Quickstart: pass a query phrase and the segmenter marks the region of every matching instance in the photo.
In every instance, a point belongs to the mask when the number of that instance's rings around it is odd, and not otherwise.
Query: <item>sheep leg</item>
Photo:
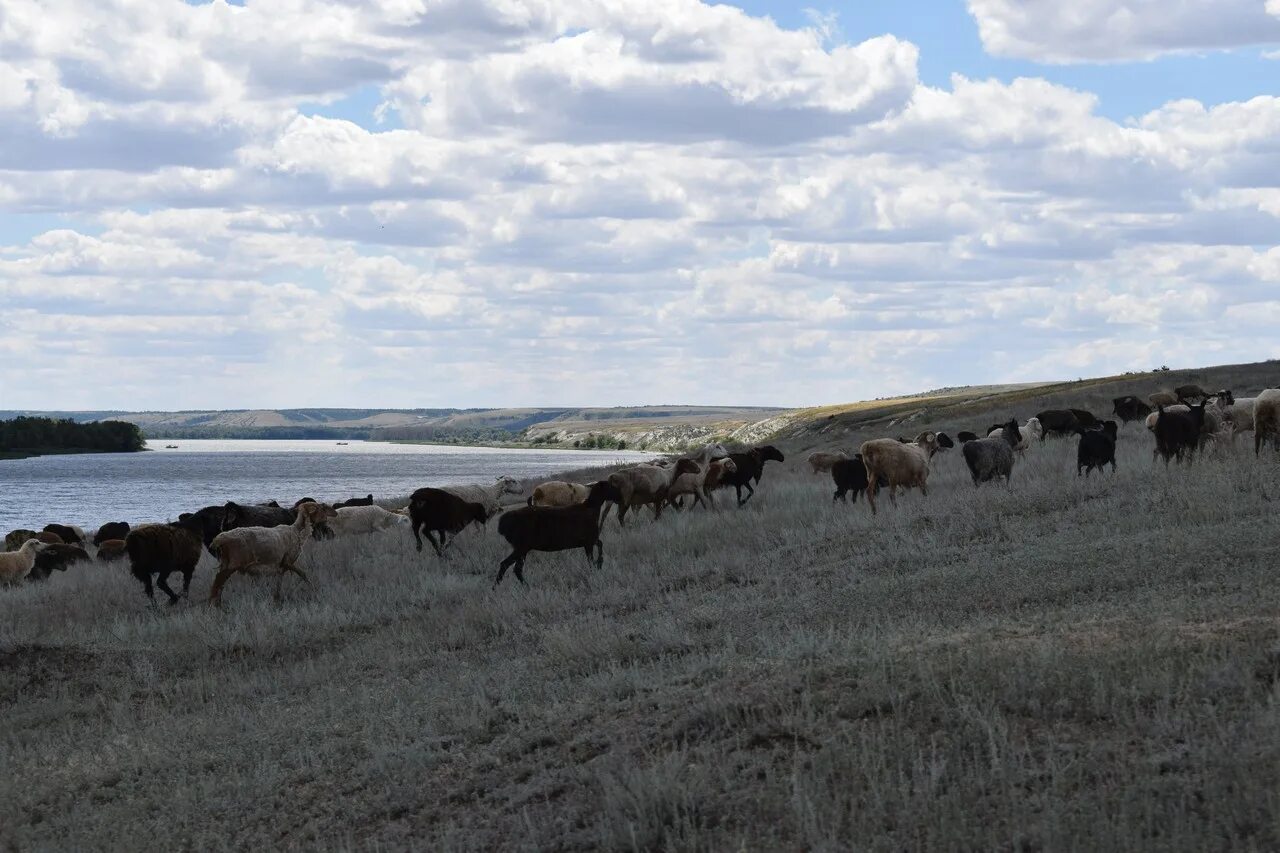
[[[422,550],[422,542],[420,532],[421,523],[416,519],[412,521],[411,526],[412,532],[416,542],[416,549],[420,554]]]
[[[182,596],[185,598],[189,597],[189,590],[195,568],[193,565],[192,567],[182,570],[183,582]]]
[[[156,585],[169,596],[169,604],[172,605],[176,603],[179,597],[169,586],[167,582],[170,571],[161,571],[157,576]]]
[[[596,555],[595,565],[597,569],[601,569],[603,564],[603,547],[602,540],[597,539],[595,543]]]
[[[708,506],[712,509],[718,509],[715,505],[713,492],[711,489],[704,487],[702,492],[708,503]]]
[[[493,585],[493,589],[496,589],[501,582],[508,568],[517,561],[519,554],[518,550],[513,550],[511,554],[500,562],[500,566]]]
[[[135,576],[144,586],[145,593],[153,605],[155,601],[153,584],[151,579],[150,572],[138,572],[134,571]]]
[[[700,505],[706,509],[707,507],[700,494],[696,490],[692,494],[693,501],[691,505],[691,510]]]
[[[231,575],[235,572],[234,568],[228,566],[220,569],[215,578],[210,591],[209,599],[209,603],[217,606],[221,606],[221,592],[224,585]]]
[[[627,503],[620,503],[618,506],[618,520],[620,527],[624,526],[624,518],[629,507]]]
[[[427,539],[432,546],[435,552],[439,557],[443,557],[443,552],[435,539],[431,530],[424,528],[423,533],[425,533]],[[421,550],[421,546],[419,542],[419,551]]]
[[[291,572],[297,575],[305,582],[310,584],[309,577],[299,568],[294,564],[290,562],[286,562],[281,564],[283,568],[286,572]]]
[[[521,556],[516,562],[513,567],[514,574],[522,586],[527,586],[523,573],[524,556]]]

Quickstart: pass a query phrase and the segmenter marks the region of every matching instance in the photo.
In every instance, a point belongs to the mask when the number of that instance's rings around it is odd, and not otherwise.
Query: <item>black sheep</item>
[[[371,493],[363,498],[353,498],[332,504],[335,509],[345,507],[366,506],[370,506],[374,504],[373,494]]]
[[[832,478],[836,488],[832,500],[846,500],[846,494],[851,491],[853,495],[852,502],[856,504],[860,496],[865,493],[868,483],[867,472],[861,453],[856,453],[852,459],[839,460],[832,467]],[[888,485],[888,479],[882,475],[878,479],[878,487],[884,487]]]
[[[183,513],[179,515],[179,521],[190,524],[192,528],[198,531],[205,547],[209,548],[214,538],[223,531],[226,515],[226,508],[222,506],[207,506],[193,513]]]
[[[67,567],[81,561],[87,562],[91,559],[85,550],[78,545],[66,544],[48,544],[36,555],[34,564],[28,576],[29,581],[39,581],[46,580],[53,571],[66,571]]]
[[[427,487],[418,489],[411,495],[409,509],[412,530],[419,553],[423,550],[420,532],[424,532],[438,556],[443,556],[442,546],[446,544],[446,535],[456,535],[473,522],[484,524],[488,517],[484,504],[465,501],[460,497],[441,489]],[[433,531],[440,534],[439,544],[434,540]]]
[[[105,541],[115,539],[123,540],[127,535],[130,529],[129,522],[109,522],[102,525],[94,536],[92,541],[92,545],[99,546]]]
[[[603,563],[603,545],[600,539],[601,521],[601,508],[607,500],[616,500],[619,496],[610,494],[611,484],[605,481],[593,484],[585,502],[565,507],[523,507],[508,511],[501,516],[498,523],[498,531],[512,547],[512,553],[501,561],[494,583],[495,588],[500,584],[508,568],[512,568],[518,581],[524,585],[523,564],[531,551],[550,552],[582,548],[591,563],[593,548],[595,552],[594,566],[599,569]]]
[[[1115,455],[1117,435],[1117,424],[1113,421],[1105,421],[1101,429],[1080,430],[1080,439],[1077,452],[1077,471],[1078,477],[1082,472],[1087,477],[1093,469],[1102,470],[1104,466],[1109,463],[1114,474],[1116,467]]]
[[[980,437],[976,433],[969,431],[960,431],[957,435],[957,439],[962,445],[966,442],[976,440]]]
[[[154,603],[152,575],[157,575],[156,585],[169,596],[169,604],[175,604],[179,597],[168,585],[167,579],[172,572],[177,571],[183,575],[183,597],[188,594],[193,573],[200,558],[203,546],[201,521],[193,515],[167,525],[153,524],[131,530],[124,541],[130,560],[131,572],[143,585],[148,598]]]
[[[1205,400],[1198,405],[1191,405],[1186,412],[1167,412],[1162,405],[1157,407],[1158,417],[1155,426],[1156,450],[1164,459],[1167,465],[1171,458],[1176,458],[1180,463],[1185,456],[1192,457],[1202,444],[1204,437],[1202,432],[1205,419],[1205,409],[1209,401]]]
[[[729,454],[734,462],[737,470],[725,474],[720,483],[719,488],[734,487],[739,508],[754,495],[753,483],[758,485],[762,475],[765,462],[772,461],[785,462],[784,454],[771,444],[752,448],[749,452]],[[742,496],[742,488],[747,488],[748,494],[746,500]]]
[[[59,537],[66,544],[83,544],[82,539],[75,529],[66,525],[52,523],[47,525],[43,528],[43,532],[53,533]]]
[[[1113,414],[1124,424],[1134,421],[1143,420],[1151,413],[1152,407],[1134,395],[1127,395],[1113,399]]]

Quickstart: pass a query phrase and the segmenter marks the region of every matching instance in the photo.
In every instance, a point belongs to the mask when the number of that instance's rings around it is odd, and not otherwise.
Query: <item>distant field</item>
[[[1015,468],[1012,487],[972,487],[956,450],[937,458],[927,499],[913,493],[873,520],[864,505],[832,505],[830,480],[804,473],[802,446],[895,433],[881,422],[832,434],[824,417],[784,441],[789,461],[770,465],[755,499],[740,511],[723,492],[720,512],[674,512],[606,529],[604,570],[587,569],[579,553],[531,557],[528,588],[488,589],[504,549],[494,530],[466,532],[445,562],[413,553],[407,533],[317,544],[303,560],[313,585],[288,585],[284,603],[272,604],[269,583],[234,578],[222,613],[193,602],[151,612],[123,568],[94,566],[0,593],[0,701],[6,723],[0,791],[0,844],[17,849],[302,847],[423,849],[830,850],[1280,849],[1280,531],[1275,522],[1280,462],[1242,448],[1180,468],[1151,463],[1151,439],[1136,425],[1122,433],[1119,474],[1076,479],[1073,440],[1035,446]],[[911,423],[978,424],[1071,391],[1049,389],[928,413]],[[202,597],[211,581],[207,557],[193,588]],[[1112,396],[1106,382],[1073,393]]]

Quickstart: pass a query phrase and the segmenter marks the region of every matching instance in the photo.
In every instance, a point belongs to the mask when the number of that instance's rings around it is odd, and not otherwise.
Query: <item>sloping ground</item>
[[[927,499],[912,493],[873,519],[864,505],[832,505],[830,480],[805,474],[799,457],[769,465],[756,497],[741,511],[721,492],[721,512],[670,513],[606,528],[604,570],[587,569],[579,552],[531,557],[528,588],[489,586],[504,547],[492,528],[465,532],[444,561],[414,553],[405,532],[317,544],[303,557],[311,585],[286,584],[285,601],[272,604],[269,581],[234,578],[221,613],[194,603],[146,611],[137,585],[120,567],[81,567],[41,585],[0,591],[0,756],[0,847],[22,849],[414,848],[419,849],[837,850],[1280,849],[1280,588],[1278,584],[1280,463],[1245,452],[1168,468],[1150,463],[1150,437],[1132,427],[1122,435],[1118,474],[1075,478],[1072,441],[1051,441],[1018,462],[1011,487],[973,488],[955,451],[937,458]],[[983,423],[1002,411],[976,403],[965,414]],[[193,587],[203,597],[211,580],[207,560]]]
[[[1208,390],[1231,389],[1238,396],[1252,396],[1266,387],[1280,387],[1280,360],[1191,370],[1132,374],[1066,382],[953,389],[941,393],[798,410],[791,423],[773,436],[776,441],[799,450],[827,447],[848,447],[853,440],[876,435],[914,435],[925,429],[981,431],[991,423],[1017,416],[1021,422],[1045,409],[1073,407],[1087,409],[1100,417],[1112,417],[1112,400],[1117,397],[1133,393],[1145,400],[1150,393],[1186,384],[1198,384]]]

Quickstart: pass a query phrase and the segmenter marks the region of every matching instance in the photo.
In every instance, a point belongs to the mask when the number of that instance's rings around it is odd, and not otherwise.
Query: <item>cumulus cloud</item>
[[[984,47],[993,55],[1051,63],[1100,62],[1150,59],[1163,54],[1210,51],[1280,43],[1280,4],[1271,0],[1235,0],[1076,0],[1067,4],[1051,0],[968,0],[968,7],[977,22]]]
[[[1280,98],[1213,105],[1177,100],[1123,125],[1098,115],[1098,96],[1033,77],[1001,82],[956,74],[942,87],[916,79],[916,47],[890,34],[848,45],[828,17],[794,31],[732,7],[689,0],[406,0],[390,3],[313,0],[208,4],[13,0],[0,15],[0,200],[9,216],[45,223],[0,236],[0,373],[6,405],[40,407],[611,404],[654,402],[815,404],[937,386],[1141,369],[1170,358],[1154,342],[1178,336],[1186,362],[1258,358],[1280,272]],[[1006,21],[1006,42],[1024,38],[1013,4],[974,1],[974,16]],[[373,91],[391,126],[338,109],[348,94]],[[300,384],[287,377],[301,351],[326,381]],[[1044,33],[1088,31],[1089,3],[1080,20],[1060,25],[1050,9]],[[111,381],[84,383],[109,360]]]

